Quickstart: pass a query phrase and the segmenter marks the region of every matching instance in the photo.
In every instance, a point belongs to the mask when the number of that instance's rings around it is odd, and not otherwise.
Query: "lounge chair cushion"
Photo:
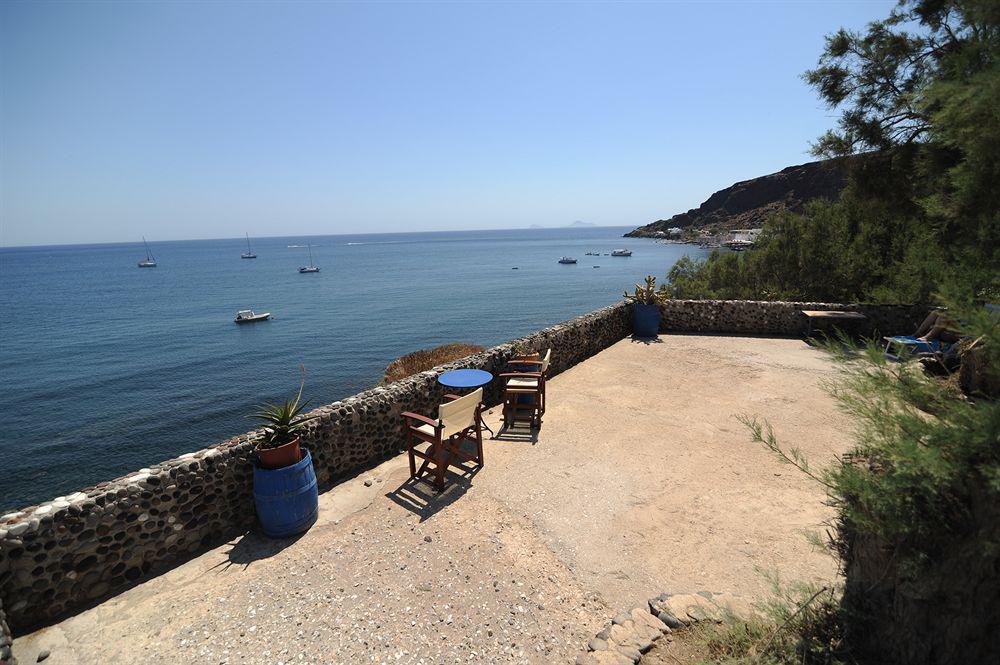
[[[938,340],[924,341],[911,336],[895,336],[893,337],[885,337],[886,345],[886,355],[892,358],[898,357],[896,351],[901,348],[907,349],[908,353],[914,356],[931,355],[942,352],[946,353],[952,348],[953,344],[946,342],[942,342]]]

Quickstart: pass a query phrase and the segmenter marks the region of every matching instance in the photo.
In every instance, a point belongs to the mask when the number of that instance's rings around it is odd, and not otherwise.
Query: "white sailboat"
[[[309,252],[310,262],[308,267],[301,267],[297,270],[301,273],[312,273],[319,272],[321,269],[313,264],[313,259],[311,251],[311,244],[307,247],[309,247]]]
[[[241,259],[253,259],[258,258],[256,254],[252,252],[250,245],[249,237],[247,232],[246,236],[247,242],[247,252],[241,254]]]
[[[158,262],[152,257],[148,245],[143,235],[143,240],[146,250],[146,259],[138,262],[138,267],[143,268],[156,267]]]

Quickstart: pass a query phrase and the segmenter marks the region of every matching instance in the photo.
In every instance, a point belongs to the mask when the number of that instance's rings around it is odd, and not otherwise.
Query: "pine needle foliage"
[[[813,145],[816,154],[843,160],[850,182],[836,202],[814,201],[799,214],[783,213],[768,219],[754,249],[737,254],[717,252],[701,262],[684,258],[667,275],[671,297],[926,303],[942,283],[956,279],[971,280],[980,294],[1000,292],[1000,163],[1000,4],[995,0],[902,0],[885,20],[873,22],[861,33],[842,29],[829,36],[819,63],[803,76],[830,108],[840,111],[839,123]]]
[[[898,364],[887,360],[877,345],[871,344],[856,356],[837,350],[842,375],[829,389],[841,407],[855,422],[855,447],[842,464],[835,464],[820,474],[847,532],[872,535],[892,548],[900,571],[916,576],[925,563],[942,557],[956,540],[975,537],[974,501],[1000,501],[1000,401],[961,394],[952,383],[924,373],[914,358]],[[967,306],[957,309],[960,326],[967,340],[975,341],[985,355],[985,366],[996,372],[1000,365],[1000,320],[985,309]],[[995,553],[1000,543],[982,542],[983,553]],[[974,496],[985,489],[989,496]]]

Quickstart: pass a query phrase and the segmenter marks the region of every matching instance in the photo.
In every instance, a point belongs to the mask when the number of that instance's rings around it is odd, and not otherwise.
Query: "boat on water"
[[[253,259],[258,258],[256,254],[252,252],[248,235],[248,233],[246,234],[247,246],[247,252],[241,254],[241,259]]]
[[[236,324],[250,323],[267,320],[271,317],[270,311],[258,314],[253,310],[239,310],[234,320]]]
[[[320,271],[320,268],[314,265],[312,256],[311,251],[311,244],[308,246],[309,250],[310,264],[306,267],[299,267],[298,272],[301,273],[315,273]]]
[[[623,257],[628,257],[632,255],[632,251],[627,249],[617,249],[612,251],[610,256]]]
[[[563,264],[575,264],[577,263],[577,259],[569,257],[564,256],[559,259],[558,263]]]
[[[146,251],[146,259],[138,262],[138,267],[143,268],[147,268],[156,267],[157,263],[154,257],[152,256],[145,238],[143,237],[143,241]]]

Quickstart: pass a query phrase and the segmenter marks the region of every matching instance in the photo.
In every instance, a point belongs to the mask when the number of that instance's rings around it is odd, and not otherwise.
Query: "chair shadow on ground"
[[[446,473],[446,483],[444,491],[439,491],[434,485],[432,479],[428,474],[416,479],[409,478],[393,491],[386,493],[387,498],[418,516],[420,522],[424,522],[462,497],[472,486],[472,478],[479,472],[480,467],[464,464],[460,468],[449,467]]]
[[[659,336],[653,337],[641,337],[634,334],[629,337],[629,338],[632,343],[639,343],[647,345],[664,343],[663,341]]]
[[[515,426],[509,427],[504,423],[496,432],[494,436],[489,440],[528,443],[532,445],[537,445],[539,435],[539,430],[533,427],[525,426]]]
[[[482,469],[473,462],[463,462],[457,465],[449,465],[445,472],[446,480],[445,489],[441,492],[433,485],[433,473],[429,470],[417,479],[409,478],[394,490],[385,494],[387,498],[404,508],[419,516],[421,522],[425,521],[463,496],[472,487],[472,479]],[[460,445],[465,452],[472,452],[476,442],[467,438],[462,441]]]
[[[261,532],[250,530],[241,535],[234,543],[230,543],[230,548],[226,553],[226,560],[212,566],[212,570],[221,568],[221,572],[226,571],[233,566],[241,566],[243,570],[248,569],[253,562],[269,558],[276,555],[299,540],[308,530],[299,534],[285,538],[269,538]]]

